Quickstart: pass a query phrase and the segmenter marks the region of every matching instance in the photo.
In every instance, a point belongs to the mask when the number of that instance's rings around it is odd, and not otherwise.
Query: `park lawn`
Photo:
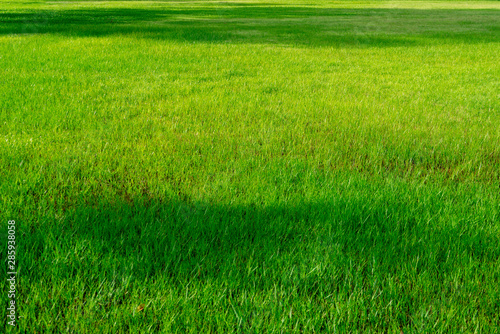
[[[0,179],[2,255],[7,253],[7,221],[16,220],[17,328],[1,323],[10,332],[49,333],[184,333],[373,332],[408,333],[497,332],[500,328],[500,1],[334,1],[242,1],[0,1]],[[7,319],[7,280],[1,279],[0,317]],[[7,264],[0,267],[1,277],[7,277]]]

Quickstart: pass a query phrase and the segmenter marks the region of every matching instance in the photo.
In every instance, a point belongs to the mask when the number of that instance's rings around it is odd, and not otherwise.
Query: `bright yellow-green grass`
[[[421,333],[500,332],[500,1],[249,1],[0,1],[0,176],[2,265],[0,271],[2,329],[11,332],[44,333]],[[8,220],[16,220],[16,327],[8,325],[8,226]]]

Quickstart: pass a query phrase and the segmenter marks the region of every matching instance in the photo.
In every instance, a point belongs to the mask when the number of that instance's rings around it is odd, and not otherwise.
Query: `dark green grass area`
[[[494,333],[500,330],[500,70],[500,6],[498,2],[322,1],[308,3],[289,1],[260,2],[152,1],[0,2],[0,182],[2,255],[7,252],[7,220],[16,220],[17,329],[2,321],[1,330],[34,333],[438,333],[471,332]],[[0,317],[6,320],[7,282],[1,278]],[[0,269],[0,277],[7,277],[7,261]]]
[[[292,331],[400,331],[447,331],[458,328],[465,331],[474,331],[469,319],[476,319],[486,331],[498,326],[495,310],[499,307],[498,238],[498,210],[493,199],[485,199],[482,190],[459,206],[471,189],[434,189],[417,185],[410,187],[401,182],[378,187],[367,181],[336,180],[310,202],[302,198],[265,206],[228,206],[197,202],[139,201],[131,203],[77,208],[62,220],[42,218],[45,233],[28,232],[30,243],[22,247],[20,262],[28,264],[29,280],[21,278],[20,287],[30,284],[30,302],[23,303],[22,312],[32,315],[33,327],[82,332],[89,324],[103,331],[142,331],[155,329],[170,332],[248,331],[265,332],[286,329]],[[68,320],[54,321],[64,315]]]
[[[383,47],[437,43],[486,43],[499,41],[498,9],[459,9],[341,8],[329,8],[289,4],[256,3],[212,3],[186,2],[182,5],[173,6],[168,2],[154,2],[137,8],[129,8],[125,6],[72,9],[49,9],[12,11],[0,14],[0,34],[54,34],[72,36],[138,35],[142,37],[190,42],[247,43],[259,43],[302,45],[310,47],[327,46],[350,46],[369,45]]]

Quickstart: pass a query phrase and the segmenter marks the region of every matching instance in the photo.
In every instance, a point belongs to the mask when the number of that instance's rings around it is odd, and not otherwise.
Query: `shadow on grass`
[[[109,314],[124,318],[141,303],[150,304],[149,321],[160,329],[168,325],[167,317],[172,317],[171,326],[181,326],[192,317],[206,319],[221,315],[229,326],[238,321],[232,315],[237,309],[248,321],[244,328],[256,327],[264,316],[270,324],[287,317],[292,307],[295,313],[293,323],[299,322],[305,327],[313,317],[315,328],[322,329],[336,317],[355,327],[365,327],[394,315],[399,326],[417,326],[416,318],[421,310],[436,309],[432,317],[447,316],[449,308],[461,307],[469,311],[480,310],[484,319],[496,319],[500,305],[497,291],[499,248],[499,237],[491,225],[495,215],[478,222],[485,215],[471,210],[472,216],[464,219],[453,216],[461,213],[460,209],[450,208],[450,198],[440,202],[439,194],[410,197],[387,193],[370,194],[370,188],[363,193],[338,190],[328,200],[283,202],[273,205],[225,205],[185,200],[172,201],[155,198],[123,197],[123,203],[81,204],[55,217],[34,219],[41,225],[18,229],[19,238],[25,246],[19,253],[20,272],[19,295],[31,297],[32,322],[42,318],[55,318],[62,313],[61,320],[52,326],[67,326],[73,317],[102,317]],[[415,202],[417,198],[429,202],[424,205]],[[213,328],[224,326],[213,320]],[[470,319],[462,312],[459,318]],[[386,310],[394,302],[394,309]]]
[[[419,211],[396,199],[381,206],[346,198],[326,202],[287,204],[260,208],[256,206],[227,206],[205,203],[167,202],[159,200],[93,207],[78,207],[62,221],[58,221],[43,229],[36,229],[22,240],[32,248],[29,253],[38,259],[30,271],[31,279],[37,281],[52,274],[61,279],[75,276],[92,277],[97,273],[109,280],[131,275],[137,280],[169,279],[173,282],[206,281],[221,281],[234,289],[263,288],[273,283],[296,287],[300,293],[315,293],[313,289],[351,289],[345,283],[362,286],[369,281],[391,277],[416,276],[424,272],[436,279],[445,277],[451,272],[497,261],[500,254],[498,237],[464,223],[449,223],[424,217],[438,217],[443,208],[439,206]],[[314,273],[315,266],[323,269]]]
[[[22,12],[8,12],[0,13],[0,34],[58,34],[81,37],[118,35],[191,42],[234,43],[262,43],[316,46],[368,46],[387,47],[403,45],[417,45],[433,43],[483,43],[500,41],[500,13],[495,10],[466,10],[444,9],[427,10],[415,9],[385,9],[323,8],[300,6],[284,6],[265,4],[208,3],[204,4],[188,3],[176,6],[170,3],[161,9],[161,2],[157,2],[154,6],[138,8],[104,8],[37,10]]]

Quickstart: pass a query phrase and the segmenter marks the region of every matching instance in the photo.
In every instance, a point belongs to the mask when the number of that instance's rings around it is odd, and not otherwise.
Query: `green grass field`
[[[0,1],[0,148],[1,244],[4,263],[0,268],[1,332],[55,333],[500,333],[500,1],[341,1],[319,0],[177,1],[19,1]],[[7,221],[16,220],[16,328],[8,324]]]

